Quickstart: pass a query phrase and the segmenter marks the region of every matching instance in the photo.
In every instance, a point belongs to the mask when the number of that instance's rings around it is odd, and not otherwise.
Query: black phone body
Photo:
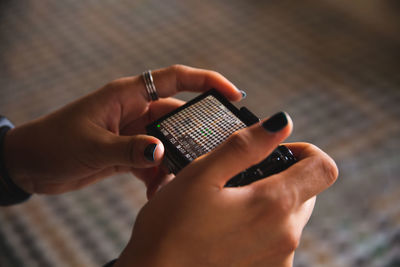
[[[176,174],[187,165],[198,157],[209,152],[222,143],[232,134],[236,131],[249,126],[255,123],[259,122],[259,118],[252,113],[245,107],[238,109],[215,89],[212,89],[189,101],[184,105],[153,122],[146,127],[147,132],[161,140],[165,147],[166,152],[165,156],[166,164],[172,173]],[[249,168],[251,172],[245,171],[235,176],[228,182],[226,186],[240,186],[265,177],[263,173]],[[295,160],[293,155],[288,148],[279,148],[284,152],[279,152],[279,157],[283,156],[290,160],[279,159],[278,162],[281,166],[277,172],[281,171],[283,165],[286,168],[293,164]],[[276,159],[272,161],[267,158],[261,162],[276,163]],[[263,170],[268,169],[269,176],[274,168],[263,168]]]

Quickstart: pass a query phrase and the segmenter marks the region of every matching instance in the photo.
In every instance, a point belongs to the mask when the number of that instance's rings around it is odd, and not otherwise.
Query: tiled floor
[[[319,196],[314,214],[304,233],[301,245],[296,255],[295,266],[400,266],[400,176],[400,105],[400,43],[397,35],[368,23],[368,17],[356,16],[326,1],[207,1],[164,1],[160,0],[138,1],[49,1],[7,1],[0,2],[0,112],[19,124],[51,111],[118,77],[136,74],[146,70],[178,63],[218,70],[249,94],[243,103],[262,118],[282,109],[288,111],[294,120],[295,129],[290,141],[312,141],[333,156],[340,167],[340,179],[333,187]],[[80,191],[52,197],[36,196],[23,205],[0,210],[0,266],[98,266],[117,256],[128,239],[135,215],[145,201],[143,186],[130,176],[119,176]],[[381,1],[388,10],[400,10],[394,1]],[[194,95],[182,94],[184,100]]]

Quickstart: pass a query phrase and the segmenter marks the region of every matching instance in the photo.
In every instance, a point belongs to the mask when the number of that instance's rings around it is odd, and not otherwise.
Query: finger
[[[238,101],[244,96],[232,83],[223,76],[217,72],[213,71],[195,68],[182,65],[175,65],[168,68],[157,70],[153,72],[154,82],[160,97],[168,97],[174,95],[179,92],[186,91],[199,92],[203,92],[213,88],[217,89],[231,101]]]
[[[152,181],[147,188],[146,194],[148,199],[150,199],[163,187],[171,181],[172,181],[175,176],[172,174],[167,174],[164,172],[159,172],[159,174]]]
[[[150,122],[155,120],[172,111],[185,104],[185,102],[181,100],[173,98],[165,98],[167,99],[162,99],[159,101],[151,102],[149,110],[150,114]]]
[[[261,180],[256,183],[260,185],[263,184],[269,187],[274,187],[277,195],[285,196],[285,199],[291,199],[294,205],[303,203],[314,196],[320,193],[333,184],[336,180],[338,176],[338,169],[333,159],[317,147],[311,144],[305,143],[294,143],[290,144],[286,144],[299,161],[286,170],[276,175],[271,176],[269,179]],[[274,184],[279,184],[282,186],[274,186]]]
[[[169,173],[170,172],[164,169],[162,164],[159,166],[150,168],[140,169],[132,169],[131,171],[134,175],[145,183],[147,189],[146,194],[148,199],[152,198],[162,187],[171,181],[174,177],[174,175]]]
[[[245,93],[236,88],[230,81],[220,74],[214,71],[195,68],[182,65],[174,65],[167,68],[152,71],[153,80],[159,97],[164,98],[172,96],[180,92],[186,91],[197,92],[204,92],[210,89],[214,88],[216,89],[231,101],[239,101],[245,94]],[[118,87],[123,89],[125,93],[121,94],[121,104],[132,98],[140,97],[142,103],[148,103],[148,96],[142,76],[133,76],[119,79],[113,82],[112,88]]]
[[[148,116],[141,116],[141,118],[129,121],[130,123],[124,122],[123,128],[119,131],[123,135],[131,135],[145,132],[145,125],[150,123],[164,115],[176,109],[186,102],[173,98],[167,98],[165,99],[160,99],[159,101],[151,102],[148,111]]]
[[[193,167],[198,169],[198,171],[204,174],[203,176],[208,177],[209,181],[222,188],[230,178],[249,167],[259,162],[269,155],[282,141],[290,135],[292,128],[292,122],[289,116],[283,112],[279,112],[263,122],[238,131],[228,138],[229,139],[210,153],[200,158],[193,163]],[[188,168],[188,171],[193,171]]]
[[[106,142],[102,144],[102,149],[101,156],[106,165],[112,166],[115,165],[130,166],[136,168],[147,168],[158,165],[161,163],[164,153],[164,147],[160,140],[154,137],[145,135],[123,136],[118,136],[114,135]]]

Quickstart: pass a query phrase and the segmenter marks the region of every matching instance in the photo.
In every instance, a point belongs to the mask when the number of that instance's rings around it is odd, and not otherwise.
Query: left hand
[[[153,72],[154,82],[161,100],[150,102],[141,76],[122,78],[111,82],[102,88],[48,115],[10,130],[6,135],[4,152],[6,167],[10,176],[18,186],[27,192],[32,193],[57,194],[78,189],[106,177],[119,172],[131,172],[144,181],[148,189],[148,196],[152,195],[159,186],[170,178],[166,171],[159,167],[164,153],[164,148],[160,140],[154,137],[145,135],[145,126],[156,119],[182,105],[182,101],[169,97],[181,91],[202,92],[212,88],[216,88],[231,101],[240,100],[242,96],[239,90],[223,76],[213,71],[199,69],[178,65],[162,69]],[[153,154],[155,161],[147,159],[144,155],[145,148],[152,144],[157,144]]]

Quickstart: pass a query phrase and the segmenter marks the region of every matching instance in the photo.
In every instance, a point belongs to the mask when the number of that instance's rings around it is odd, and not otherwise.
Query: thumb
[[[292,130],[292,122],[289,116],[283,112],[279,112],[268,119],[259,123],[238,131],[228,138],[223,144],[207,155],[199,159],[197,163],[197,167],[204,174],[203,178],[209,179],[219,187],[223,187],[228,180],[238,173],[263,160],[285,139],[289,136]]]
[[[164,153],[164,147],[160,140],[154,137],[146,135],[135,135],[133,136],[113,136],[110,142],[107,143],[103,152],[103,157],[107,165],[115,166],[116,165],[129,166],[135,168],[147,168],[158,165],[161,163]]]

